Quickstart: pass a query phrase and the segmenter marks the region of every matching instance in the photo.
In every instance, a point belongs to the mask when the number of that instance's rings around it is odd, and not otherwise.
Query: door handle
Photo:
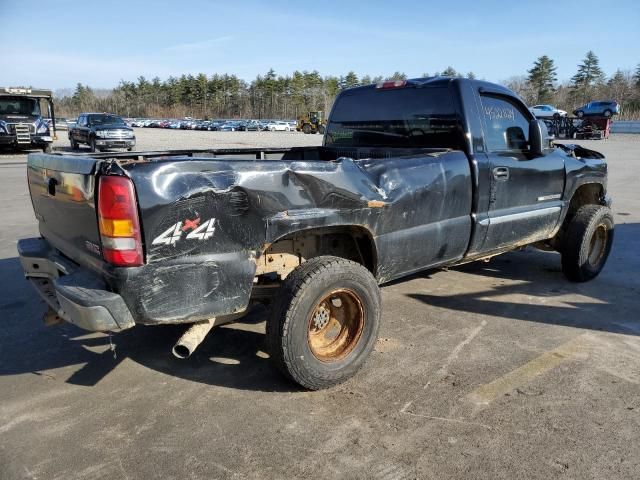
[[[509,169],[506,167],[497,167],[493,169],[493,176],[495,180],[504,181],[509,179]]]

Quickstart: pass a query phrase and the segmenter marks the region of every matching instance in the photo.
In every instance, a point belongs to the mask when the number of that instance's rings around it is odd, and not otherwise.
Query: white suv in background
[[[274,122],[270,122],[267,126],[268,130],[271,131],[290,131],[293,129],[292,128],[287,122],[283,121],[278,121]]]

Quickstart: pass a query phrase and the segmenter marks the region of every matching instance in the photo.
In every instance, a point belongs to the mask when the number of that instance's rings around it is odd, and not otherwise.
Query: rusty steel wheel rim
[[[356,293],[348,289],[338,289],[332,291],[317,302],[308,319],[308,343],[312,353],[319,360],[323,362],[333,362],[341,359],[348,355],[354,349],[361,337],[365,321],[365,314],[363,304]]]
[[[601,261],[605,255],[608,236],[608,230],[604,224],[600,224],[594,232],[590,242],[588,257],[588,261],[591,266],[597,266]]]

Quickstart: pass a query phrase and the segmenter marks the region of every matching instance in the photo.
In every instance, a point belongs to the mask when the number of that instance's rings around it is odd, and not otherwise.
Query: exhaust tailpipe
[[[192,324],[180,338],[174,346],[172,352],[175,357],[182,359],[188,358],[200,344],[215,324],[215,317],[210,319]]]

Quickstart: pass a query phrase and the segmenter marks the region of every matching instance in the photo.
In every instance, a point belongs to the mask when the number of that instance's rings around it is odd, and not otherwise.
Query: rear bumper
[[[135,323],[130,311],[121,296],[108,290],[102,279],[87,269],[80,268],[75,264],[58,255],[44,239],[31,238],[18,241],[18,251],[25,274],[42,298],[61,318],[86,330],[95,331],[118,331],[133,327]]]

